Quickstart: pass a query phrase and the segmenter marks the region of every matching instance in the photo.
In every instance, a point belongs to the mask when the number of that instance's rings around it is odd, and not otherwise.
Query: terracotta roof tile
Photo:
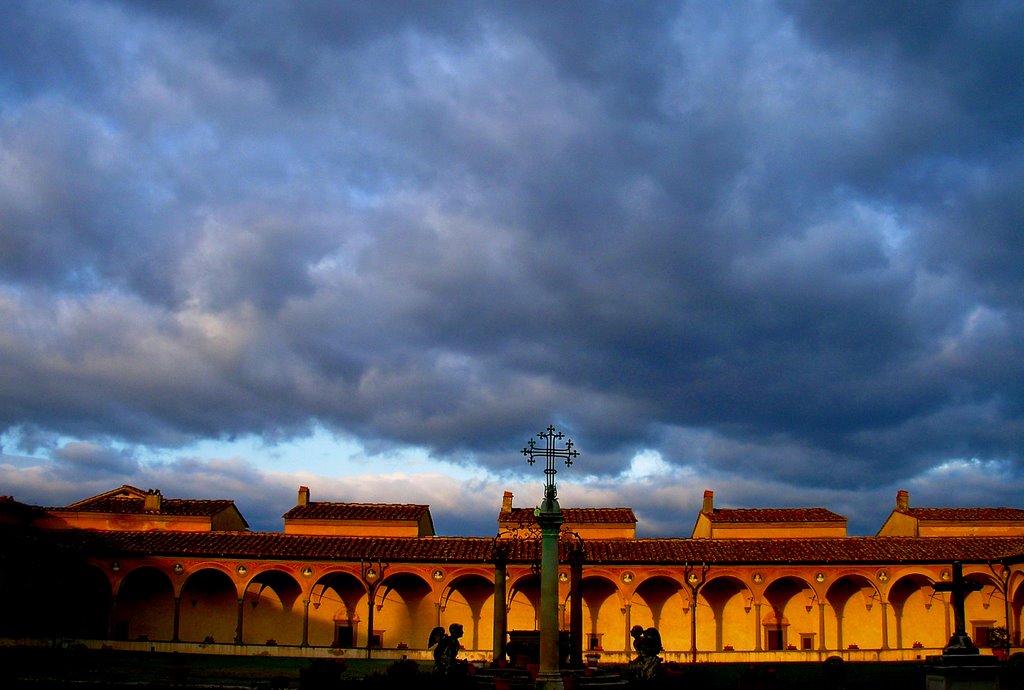
[[[283,517],[288,519],[367,520],[404,521],[418,521],[429,512],[429,505],[405,504],[378,504],[356,503],[311,502],[306,505],[293,507]]]
[[[903,512],[920,520],[961,521],[1024,521],[1024,510],[1014,508],[998,507],[996,508],[910,508]]]
[[[745,564],[810,563],[833,564],[876,563],[880,564],[921,563],[980,562],[1024,554],[1024,537],[854,537],[825,539],[748,539],[726,540],[688,539],[588,540],[584,544],[587,562],[594,564]],[[75,530],[53,535],[65,547],[79,549],[93,555],[169,555],[243,558],[331,560],[388,559],[395,561],[483,563],[491,559],[495,543],[493,538],[455,537],[388,538],[287,535],[276,533],[231,532],[119,532]],[[501,540],[512,562],[531,562],[540,557],[538,540]],[[563,558],[571,544],[562,542]]]
[[[563,508],[562,512],[565,523],[582,524],[621,524],[626,523],[634,525],[637,521],[632,508]],[[509,512],[499,513],[499,520],[524,524],[532,524],[536,522],[533,508],[514,508]]]
[[[846,518],[831,511],[823,508],[770,508],[768,509],[714,509],[713,513],[704,513],[714,522],[731,523],[804,522],[846,522]]]
[[[124,514],[144,514],[144,500],[140,498],[100,496],[71,505],[66,508],[55,508],[49,509],[56,512],[61,511]],[[226,509],[234,506],[233,501],[226,499],[214,499],[210,500],[194,499],[170,499],[164,498],[161,502],[161,509],[155,514],[174,516],[194,516],[211,517]]]

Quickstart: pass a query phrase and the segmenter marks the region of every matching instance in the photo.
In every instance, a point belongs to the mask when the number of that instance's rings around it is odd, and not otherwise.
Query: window
[[[784,647],[784,631],[780,628],[771,628],[766,631],[767,641],[767,648],[769,651],[778,650],[782,650]]]
[[[347,623],[341,624],[340,623],[335,625],[335,638],[333,646],[343,648],[350,648],[354,646],[354,629],[352,625]]]
[[[812,633],[800,633],[800,650],[814,650],[814,641],[815,635]]]
[[[991,646],[988,637],[989,631],[994,625],[996,621],[973,621],[973,630],[972,639],[976,646],[981,647],[987,647]]]
[[[594,634],[589,634],[587,638],[587,650],[598,650],[603,649],[602,644],[602,639],[603,633],[598,633]]]

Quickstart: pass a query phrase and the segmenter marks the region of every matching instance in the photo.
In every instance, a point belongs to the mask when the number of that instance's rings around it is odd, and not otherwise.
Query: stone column
[[[572,551],[570,557],[570,666],[574,668],[581,668],[583,664],[583,632],[582,569],[584,558],[583,549],[577,548]]]
[[[107,629],[108,627],[107,634],[108,639],[114,639],[115,633],[117,614],[117,596],[116,594],[111,597]]]
[[[541,570],[540,661],[537,682],[538,690],[560,690],[563,686],[559,668],[558,574],[559,549],[559,531],[564,520],[557,501],[552,491],[544,500],[537,516],[537,522],[541,530],[542,538]]]
[[[243,624],[244,602],[244,598],[238,598],[237,603],[236,631],[234,642],[237,644],[243,644]]]
[[[894,605],[893,610],[895,622],[896,640],[896,649],[903,649],[903,640],[902,627],[904,606],[900,605]]]
[[[818,646],[819,650],[823,651],[827,649],[825,638],[825,610],[826,604],[823,602],[819,602],[819,644]]]
[[[506,605],[507,593],[506,573],[507,565],[507,558],[501,554],[495,555],[494,588],[493,631],[493,659],[495,663],[504,660],[506,655],[505,648],[507,633],[507,609]]]
[[[375,608],[374,604],[375,598],[375,587],[371,584],[368,588],[368,612],[366,650],[366,658],[371,658],[372,652],[372,642],[374,626],[374,620]]]
[[[631,603],[626,603],[621,610],[624,617],[624,651],[628,654],[631,650],[631,645],[632,639],[631,634]]]
[[[887,602],[880,601],[882,629],[882,649],[886,651],[889,647],[888,615],[887,617],[888,606]]]
[[[302,632],[301,647],[309,647],[308,631],[309,633],[309,612],[310,600],[304,600],[302,601],[304,609],[303,612]]]
[[[690,647],[691,655],[691,662],[696,664],[697,654],[697,622],[698,606],[696,593],[694,591],[692,594],[690,629],[691,627],[691,643]]]
[[[759,602],[754,605],[755,607],[755,651],[762,651],[762,639],[763,635],[761,610],[762,604]]]
[[[179,636],[180,628],[180,611],[181,597],[179,596],[174,597],[173,619],[172,642],[179,642],[180,640]]]

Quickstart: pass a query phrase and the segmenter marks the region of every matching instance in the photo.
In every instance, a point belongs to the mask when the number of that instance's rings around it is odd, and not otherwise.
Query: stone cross
[[[982,589],[982,585],[976,582],[964,578],[962,565],[961,561],[954,561],[952,582],[932,585],[935,591],[950,591],[954,613],[955,631],[943,651],[943,655],[956,654],[979,654],[978,650],[966,631],[965,606],[965,600],[968,593]]]

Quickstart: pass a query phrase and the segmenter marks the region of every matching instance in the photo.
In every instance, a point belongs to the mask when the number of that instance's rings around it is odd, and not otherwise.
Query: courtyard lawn
[[[299,688],[300,671],[310,667],[311,659],[259,656],[231,656],[125,652],[107,650],[17,648],[0,648],[0,688],[72,688],[106,690],[132,687],[141,688],[199,687],[266,688]],[[919,662],[906,663],[844,663],[842,685],[827,681],[823,665],[814,663],[665,665],[669,677],[662,685],[666,687],[689,687],[704,690],[817,690],[830,687],[842,687],[848,690],[916,689],[924,687],[924,665]],[[368,685],[387,688],[388,671],[393,662],[381,660],[346,659],[343,678],[347,687],[361,687],[359,680],[368,677],[377,681]],[[430,665],[422,662],[417,666],[424,681],[429,677]]]

